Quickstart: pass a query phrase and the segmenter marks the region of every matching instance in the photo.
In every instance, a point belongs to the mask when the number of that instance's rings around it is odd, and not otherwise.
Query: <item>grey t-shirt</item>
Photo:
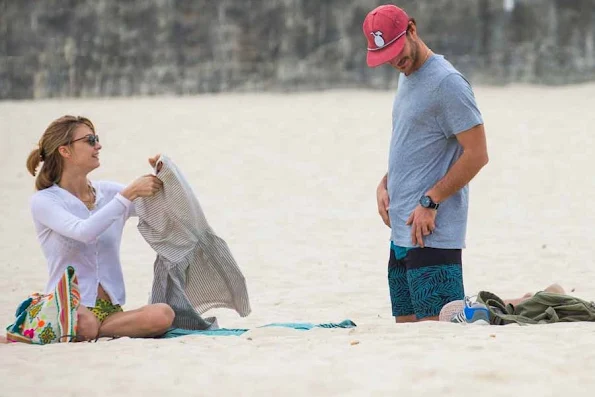
[[[433,55],[424,63],[420,69],[408,76],[401,74],[393,106],[393,128],[390,146],[388,175],[389,213],[392,228],[391,239],[397,246],[412,247],[410,226],[405,225],[408,217],[418,204],[421,196],[442,179],[449,169],[462,154],[462,148],[455,135],[483,123],[482,117],[477,107],[472,89],[468,81],[441,55]],[[423,239],[426,247],[456,249],[464,248],[466,231],[468,208],[468,185],[440,204],[437,214],[435,232]]]

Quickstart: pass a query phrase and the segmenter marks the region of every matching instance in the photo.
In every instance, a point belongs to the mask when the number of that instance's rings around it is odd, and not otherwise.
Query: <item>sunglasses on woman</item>
[[[99,142],[99,138],[98,135],[94,134],[89,134],[85,136],[74,140],[70,142],[73,143],[82,140],[86,140],[86,141],[89,145],[93,147]]]

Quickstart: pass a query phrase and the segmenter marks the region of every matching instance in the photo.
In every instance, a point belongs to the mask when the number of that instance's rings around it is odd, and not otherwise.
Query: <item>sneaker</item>
[[[486,305],[482,304],[483,303],[471,302],[470,297],[465,297],[463,310],[453,315],[450,321],[454,323],[472,323],[480,325],[490,325],[489,316],[489,311]]]

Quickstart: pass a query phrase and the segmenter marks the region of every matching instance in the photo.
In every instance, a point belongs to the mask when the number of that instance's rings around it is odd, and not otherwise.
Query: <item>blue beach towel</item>
[[[248,329],[231,329],[223,328],[212,330],[189,330],[178,328],[172,328],[165,333],[161,338],[172,338],[189,335],[220,336],[238,336],[250,330]],[[355,323],[348,319],[338,323],[324,323],[320,324],[306,323],[271,323],[257,328],[274,327],[282,327],[300,330],[310,330],[314,328],[352,328],[357,327]]]

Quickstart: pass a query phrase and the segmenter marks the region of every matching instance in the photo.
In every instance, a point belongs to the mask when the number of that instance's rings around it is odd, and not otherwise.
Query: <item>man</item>
[[[441,309],[447,302],[464,299],[461,252],[465,245],[468,204],[468,183],[488,161],[483,121],[469,83],[443,56],[434,54],[418,35],[416,23],[405,11],[393,5],[383,5],[370,12],[363,23],[363,32],[368,42],[367,65],[373,67],[388,64],[400,72],[398,87],[393,106],[393,121],[388,171],[377,188],[378,210],[385,224],[391,228],[391,244],[388,273],[392,310],[397,323],[425,320],[437,320]]]

